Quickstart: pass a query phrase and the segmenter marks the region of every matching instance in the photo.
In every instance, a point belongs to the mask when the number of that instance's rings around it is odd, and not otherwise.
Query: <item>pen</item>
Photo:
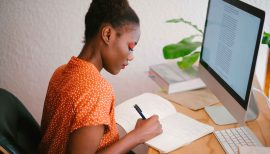
[[[136,103],[134,106],[134,107],[138,113],[139,113],[143,120],[145,120],[146,119],[142,112],[142,111]]]

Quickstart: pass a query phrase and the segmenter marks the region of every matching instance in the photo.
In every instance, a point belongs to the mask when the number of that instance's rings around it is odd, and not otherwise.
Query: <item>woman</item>
[[[162,129],[157,116],[155,115],[145,120],[138,120],[134,130],[129,133],[120,140],[119,137],[114,116],[114,97],[112,87],[99,73],[103,68],[112,74],[116,75],[127,66],[129,61],[134,59],[132,52],[139,39],[140,35],[139,19],[134,11],[129,5],[127,0],[93,0],[87,13],[85,19],[85,44],[81,52],[78,57],[72,57],[68,63],[58,68],[54,73],[49,84],[44,106],[41,125],[42,137],[39,149],[41,153],[77,153],[81,154],[86,153],[125,153],[136,146],[160,134]]]

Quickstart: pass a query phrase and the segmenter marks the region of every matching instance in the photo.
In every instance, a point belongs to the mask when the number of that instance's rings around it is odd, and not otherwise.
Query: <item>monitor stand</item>
[[[211,118],[217,125],[225,125],[237,123],[237,122],[235,119],[223,105],[214,105],[216,106],[211,106],[205,107],[205,110],[207,113]],[[251,90],[250,97],[250,98],[247,109],[245,117],[245,121],[250,121],[254,120],[258,117],[259,111],[258,109],[256,100],[254,95],[255,95],[253,90]]]

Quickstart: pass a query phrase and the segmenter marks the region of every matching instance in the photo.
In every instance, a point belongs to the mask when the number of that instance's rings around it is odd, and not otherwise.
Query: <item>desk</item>
[[[246,123],[249,128],[253,131],[262,144],[269,147],[270,145],[270,110],[264,101],[264,97],[259,95],[255,97],[258,99],[258,105],[260,112],[260,113],[257,119],[253,121]],[[203,137],[195,141],[190,144],[180,148],[170,153],[171,154],[178,154],[182,153],[185,154],[191,154],[191,153],[195,154],[199,153],[204,154],[220,154],[225,153],[222,148],[221,146],[215,137],[213,133]],[[236,124],[221,126],[217,125],[214,123],[203,109],[198,111],[193,111],[189,109],[175,103],[173,103],[177,111],[182,113],[195,119],[199,121],[210,125],[214,127],[216,131],[217,130],[220,130],[228,128],[233,128],[239,126]],[[158,154],[159,152],[154,149],[150,147],[148,150],[148,154]]]

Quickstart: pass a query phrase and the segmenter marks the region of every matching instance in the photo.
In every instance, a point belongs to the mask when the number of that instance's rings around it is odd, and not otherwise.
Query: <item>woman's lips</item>
[[[121,68],[124,69],[125,69],[125,67],[129,64],[123,64]]]

